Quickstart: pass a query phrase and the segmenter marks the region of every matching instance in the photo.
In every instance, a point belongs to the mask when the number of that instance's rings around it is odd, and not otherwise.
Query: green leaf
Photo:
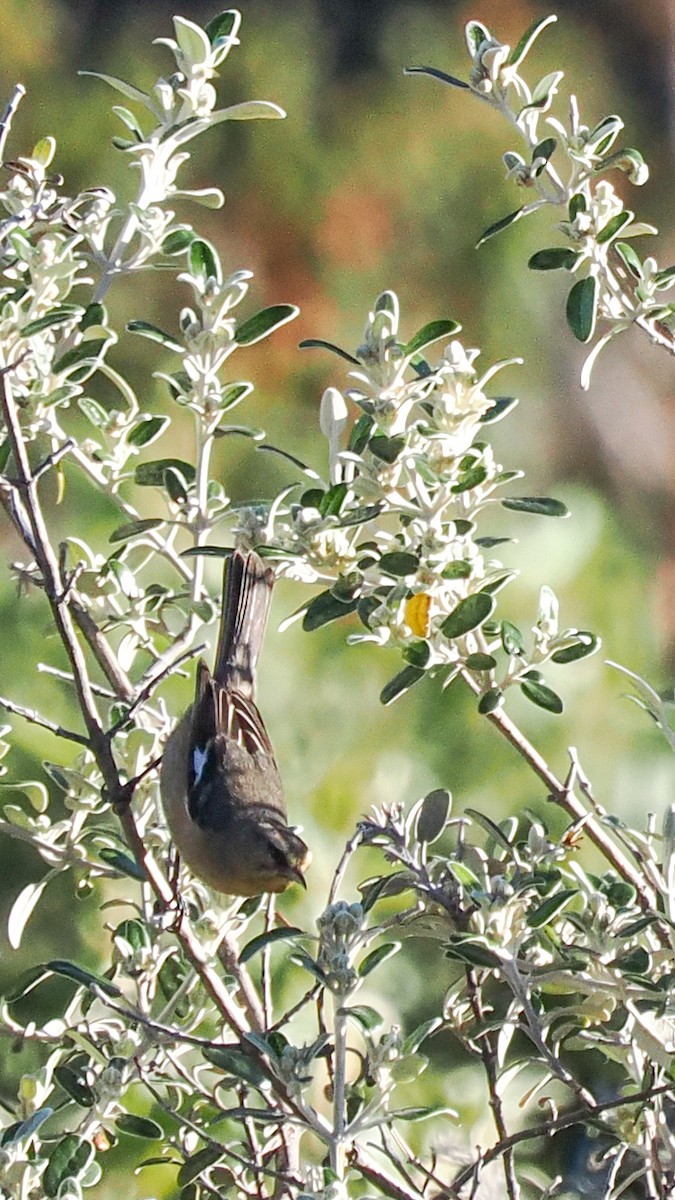
[[[223,1148],[215,1145],[209,1145],[187,1158],[178,1171],[176,1181],[179,1187],[185,1187],[197,1179],[202,1172],[220,1160],[224,1154]]]
[[[161,245],[162,252],[170,256],[179,254],[185,251],[192,243],[195,239],[195,234],[193,230],[189,228],[179,228],[168,234],[164,239]]]
[[[419,352],[427,346],[442,338],[450,336],[460,331],[461,327],[457,322],[451,319],[438,319],[427,324],[421,329],[407,342],[403,348],[406,357]]]
[[[520,684],[521,691],[532,703],[552,713],[557,714],[562,713],[564,706],[562,700],[554,691],[544,684],[533,680],[523,680]]]
[[[37,882],[27,884],[13,902],[7,920],[7,939],[12,949],[19,949],[25,927],[39,901],[44,889],[51,877],[48,873],[44,878]]]
[[[44,964],[45,968],[53,973],[61,975],[89,988],[94,987],[101,990],[107,995],[114,998],[120,997],[122,993],[119,988],[108,980],[84,969],[66,960],[51,960]]]
[[[86,1169],[94,1155],[94,1146],[73,1134],[68,1134],[57,1143],[50,1156],[42,1178],[42,1184],[46,1196],[50,1198],[56,1197],[62,1183],[69,1178],[77,1179]]]
[[[181,552],[181,557],[189,557],[202,556],[220,558],[226,558],[232,555],[233,551],[233,547],[217,546],[202,546],[198,547],[190,547]]]
[[[210,277],[220,283],[222,279],[222,272],[219,258],[215,249],[211,244],[202,239],[195,239],[190,246],[188,255],[190,272],[198,281],[203,291],[206,285]]]
[[[121,1132],[140,1138],[156,1140],[164,1139],[164,1131],[158,1123],[148,1118],[129,1113],[122,1113],[115,1121],[116,1128]]]
[[[83,315],[84,310],[81,306],[71,305],[60,305],[42,316],[25,324],[19,332],[20,337],[29,337],[39,333],[46,329],[73,322]]]
[[[252,100],[233,105],[225,109],[213,111],[210,115],[210,123],[214,124],[229,120],[281,119],[285,118],[286,112],[273,102],[258,100]]]
[[[450,1116],[457,1119],[457,1111],[445,1105],[435,1104],[437,1105],[417,1106],[411,1106],[404,1108],[393,1110],[389,1114],[392,1120],[402,1120],[413,1122],[429,1119],[436,1116]]]
[[[54,1109],[48,1105],[37,1110],[26,1120],[12,1125],[5,1126],[0,1137],[0,1145],[6,1147],[28,1139],[36,1132],[46,1120],[53,1115]],[[57,1067],[55,1074],[59,1071]]]
[[[488,690],[481,696],[478,705],[478,711],[480,715],[488,715],[503,705],[504,701],[504,697],[503,693],[500,689],[495,687]]]
[[[484,424],[495,422],[502,419],[510,410],[518,404],[518,399],[515,397],[504,397],[493,398],[492,405],[487,411],[480,416],[479,423]]]
[[[240,15],[236,10],[227,10],[212,18],[204,27],[204,31],[207,36],[212,47],[218,42],[227,42],[239,27]]]
[[[303,630],[311,632],[330,622],[341,618],[355,611],[357,606],[357,599],[345,602],[339,600],[329,591],[325,591],[312,599],[307,608],[303,621]]]
[[[67,351],[54,363],[53,370],[55,374],[63,373],[85,363],[91,363],[98,358],[109,343],[111,338],[101,338],[97,339],[93,338],[82,342],[77,346]]]
[[[657,271],[654,277],[657,290],[667,290],[675,284],[675,266],[671,266]]]
[[[450,85],[464,89],[469,89],[469,84],[437,68],[426,66],[420,67],[410,67],[404,68],[404,75],[422,74],[430,76]]]
[[[500,634],[503,648],[506,653],[511,656],[521,656],[525,654],[525,645],[523,637],[520,630],[515,625],[508,621],[504,620],[501,624]]]
[[[634,215],[631,211],[625,210],[611,217],[598,233],[596,237],[596,243],[601,244],[609,242],[633,219]]]
[[[464,560],[455,560],[446,566],[441,573],[442,579],[456,579],[469,578],[472,573],[473,567],[471,562]]]
[[[597,155],[603,155],[613,144],[625,124],[618,115],[609,115],[601,120],[587,136],[586,144]]]
[[[163,487],[165,480],[165,472],[170,468],[179,472],[188,483],[193,483],[196,474],[194,466],[184,460],[173,458],[167,458],[138,464],[135,469],[134,476],[135,482],[140,486],[148,486]]]
[[[485,814],[473,808],[466,808],[463,812],[483,828],[497,845],[501,845],[512,854],[513,848],[512,843],[505,834],[503,830],[489,817]]]
[[[465,27],[465,38],[468,50],[472,58],[475,58],[483,44],[491,40],[491,35],[489,29],[478,20],[469,20]]]
[[[124,919],[115,930],[114,934],[116,938],[120,938],[127,942],[134,952],[141,952],[150,948],[151,944],[149,935],[145,926],[141,921],[134,919]]]
[[[456,484],[451,487],[451,491],[454,495],[458,495],[479,486],[484,483],[488,477],[488,473],[486,467],[482,465],[478,465],[469,470],[464,473]]]
[[[92,1088],[81,1078],[80,1074],[67,1064],[63,1063],[55,1068],[54,1075],[56,1080],[66,1093],[80,1106],[86,1108],[92,1107],[96,1102],[96,1096]]]
[[[184,348],[172,336],[153,324],[149,322],[141,320],[133,320],[128,322],[126,327],[128,332],[132,333],[136,333],[152,341],[165,345],[170,349],[180,353],[184,353]]]
[[[141,103],[146,107],[152,109],[152,103],[148,95],[139,89],[123,80],[113,76],[94,71],[86,70],[81,70],[77,73],[82,76],[88,76],[100,79],[129,99]]]
[[[490,654],[479,652],[475,652],[466,657],[465,664],[470,670],[482,672],[493,670],[497,665],[496,659]]]
[[[601,169],[606,170],[611,167],[615,167],[627,173],[629,181],[633,184],[639,186],[643,185],[649,177],[649,170],[641,153],[633,148],[625,147],[606,158]],[[656,232],[653,228],[650,232]]]
[[[562,247],[555,247],[539,251],[532,255],[528,261],[528,267],[533,270],[544,271],[562,269],[572,270],[581,259],[582,254],[570,248]]]
[[[251,345],[263,339],[275,330],[296,317],[299,313],[299,307],[292,305],[283,304],[270,307],[259,312],[241,325],[235,333],[235,340],[238,345]]]
[[[435,841],[445,829],[451,805],[451,793],[446,789],[441,788],[433,790],[426,795],[420,808],[416,824],[416,837],[419,842],[429,844]]]
[[[165,522],[159,518],[148,518],[135,521],[119,527],[109,535],[109,542],[113,543],[130,539],[130,538],[162,525]]]
[[[446,863],[447,869],[462,886],[468,888],[478,888],[480,884],[479,879],[466,863],[461,862],[454,859],[449,859]]]
[[[359,978],[364,978],[374,970],[375,968],[398,952],[400,948],[400,943],[395,942],[382,944],[369,953],[361,962],[358,969]]]
[[[188,499],[188,492],[185,481],[180,473],[173,468],[168,468],[165,473],[164,481],[166,490],[171,501],[175,504],[181,505],[186,503]]]
[[[104,862],[113,867],[121,873],[141,882],[147,882],[147,877],[145,873],[136,861],[130,856],[122,851],[112,847],[105,847],[99,850],[99,858]]]
[[[142,448],[158,438],[170,424],[170,418],[166,416],[143,416],[127,435],[127,443],[137,448]]]
[[[487,228],[480,237],[476,245],[478,247],[497,234],[519,220],[525,215],[525,205],[502,218]]]
[[[534,43],[540,32],[547,26],[557,20],[556,15],[550,15],[543,18],[539,18],[533,22],[519,40],[509,57],[508,62],[510,66],[517,67],[524,59]]]
[[[423,678],[425,671],[415,666],[407,666],[385,685],[380,694],[380,702],[385,706],[392,703]]]
[[[421,1024],[410,1034],[406,1038],[404,1044],[404,1052],[406,1055],[415,1054],[418,1052],[423,1042],[433,1033],[443,1027],[443,1019],[437,1016],[429,1019]]]
[[[363,1028],[370,1032],[378,1028],[383,1024],[384,1018],[379,1012],[370,1006],[362,1005],[347,1007],[342,1007],[341,1012],[355,1021]]]
[[[597,282],[593,277],[589,276],[576,282],[568,295],[566,307],[566,313],[568,324],[575,337],[582,342],[587,342],[592,338],[595,328],[597,312]]]
[[[284,941],[297,938],[305,935],[302,929],[295,927],[282,927],[269,930],[251,939],[242,949],[239,956],[239,962],[243,964],[248,961],[265,947],[279,941]]]
[[[318,506],[322,517],[335,516],[339,515],[343,504],[347,495],[348,489],[346,483],[340,483],[332,486],[325,492],[323,493]]]
[[[573,889],[563,889],[547,898],[527,916],[527,924],[534,929],[543,927],[552,921],[577,895],[577,891]]]
[[[458,934],[445,949],[445,957],[484,969],[500,967],[500,958],[477,938],[470,940]]]
[[[543,166],[549,161],[557,146],[557,139],[554,137],[547,137],[537,144],[532,152],[532,162],[543,160]]]
[[[633,276],[637,279],[641,279],[643,272],[641,259],[630,243],[624,242],[616,242],[613,248],[617,253]]]
[[[474,538],[476,545],[486,549],[490,549],[502,544],[508,543],[513,541],[513,538],[503,537],[494,537],[487,536]]]
[[[568,209],[570,222],[573,223],[579,213],[585,213],[587,210],[587,204],[586,199],[583,193],[577,193],[571,197],[568,205]]]
[[[509,497],[501,500],[502,507],[514,511],[560,518],[569,516],[569,511],[563,502],[547,497]]]
[[[351,364],[358,366],[362,365],[358,359],[333,343],[320,339],[309,338],[311,339],[305,339],[299,343],[299,349],[312,348],[318,348],[325,349],[339,356]],[[370,421],[372,418],[366,418]]]
[[[80,329],[83,331],[93,326],[104,326],[107,322],[107,317],[105,307],[101,304],[97,302],[93,302],[86,307],[79,323]]]
[[[405,447],[405,439],[402,437],[389,437],[382,435],[376,435],[371,437],[368,443],[368,447],[375,457],[389,464],[393,464],[397,459]]]
[[[251,1056],[245,1054],[240,1050],[224,1046],[213,1045],[205,1047],[203,1053],[208,1062],[234,1077],[257,1087],[267,1079],[266,1075]]]
[[[360,455],[367,445],[373,426],[373,418],[364,412],[357,420],[352,428],[349,439],[348,445],[348,449],[355,454]]]
[[[221,393],[220,404],[222,411],[227,411],[231,409],[254,390],[253,384],[249,382],[238,382],[226,386]]]
[[[408,872],[401,871],[380,878],[371,883],[358,885],[362,895],[362,905],[364,912],[370,911],[381,898],[398,895],[414,886],[414,880]]]
[[[554,652],[550,660],[558,664],[565,664],[577,661],[589,656],[596,652],[600,646],[600,639],[588,631],[578,631],[577,636],[579,640],[572,644]]]
[[[382,555],[379,561],[379,565],[382,571],[389,575],[396,577],[404,577],[415,573],[419,566],[419,560],[417,556],[411,553],[400,551],[401,552],[394,551]]]
[[[382,510],[382,504],[377,503],[371,505],[348,508],[344,511],[335,525],[334,528],[345,528],[357,525],[365,524],[379,515]]]
[[[485,592],[478,592],[463,599],[442,623],[441,628],[444,635],[450,639],[458,638],[478,627],[490,616],[494,609],[496,600]]]
[[[107,409],[102,406],[97,400],[91,400],[91,396],[78,396],[77,399],[78,408],[83,412],[86,417],[98,430],[108,423],[110,416]]]
[[[11,987],[7,986],[3,993],[5,1001],[10,1005],[31,992],[34,988],[49,977],[49,973],[43,965],[31,967],[21,974]]]
[[[403,657],[405,662],[413,666],[421,669],[426,668],[431,653],[429,643],[421,639],[408,644],[403,651]]]

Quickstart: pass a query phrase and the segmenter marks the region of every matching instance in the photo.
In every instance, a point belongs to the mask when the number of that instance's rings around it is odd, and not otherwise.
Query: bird
[[[225,561],[221,620],[213,674],[202,659],[197,665],[195,697],[166,742],[160,772],[160,790],[165,817],[177,852],[195,875],[219,893],[246,897],[281,892],[294,882],[306,887],[304,872],[311,858],[307,845],[287,822],[286,800],[272,745],[254,698],[257,663],[267,623],[275,575],[255,551],[235,550]]]

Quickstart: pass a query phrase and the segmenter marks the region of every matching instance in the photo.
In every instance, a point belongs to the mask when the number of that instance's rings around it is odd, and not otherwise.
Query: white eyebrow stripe
[[[195,784],[199,783],[205,766],[208,759],[208,751],[195,746],[193,753],[193,769],[195,778],[194,781]]]

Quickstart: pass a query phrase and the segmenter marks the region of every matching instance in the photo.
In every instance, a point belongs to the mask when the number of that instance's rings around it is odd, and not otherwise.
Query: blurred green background
[[[553,718],[514,696],[508,707],[559,775],[566,773],[566,747],[573,744],[603,806],[642,829],[647,810],[662,814],[673,793],[673,759],[646,717],[620,697],[625,684],[603,661],[612,657],[664,688],[673,675],[675,573],[672,362],[638,333],[626,333],[599,359],[588,394],[578,384],[584,353],[564,325],[565,278],[527,272],[528,255],[559,240],[543,213],[476,250],[482,230],[521,202],[504,180],[501,153],[519,147],[498,117],[465,93],[401,73],[406,65],[431,64],[465,77],[464,22],[477,17],[511,46],[536,17],[557,11],[559,23],[544,33],[526,62],[525,76],[533,82],[554,68],[566,71],[560,94],[577,93],[586,125],[617,111],[626,122],[625,143],[640,148],[653,171],[644,189],[612,177],[628,205],[663,230],[657,253],[662,267],[675,257],[672,227],[675,17],[669,0],[479,1],[475,4],[406,0],[242,0],[241,44],[226,62],[219,88],[221,106],[247,98],[272,99],[288,110],[287,121],[222,125],[197,142],[189,173],[191,186],[220,185],[227,199],[220,213],[186,206],[181,215],[217,245],[226,271],[247,267],[256,272],[251,306],[292,301],[301,316],[261,346],[237,352],[236,377],[253,379],[257,392],[238,416],[323,472],[326,448],[318,432],[318,406],[323,387],[345,383],[339,359],[296,347],[304,337],[323,337],[354,350],[377,292],[392,287],[400,296],[404,335],[441,315],[461,320],[465,345],[482,347],[482,363],[521,354],[526,364],[501,376],[496,391],[517,393],[521,406],[494,430],[497,454],[504,466],[526,470],[525,494],[552,494],[566,501],[573,514],[565,523],[510,514],[509,525],[519,542],[502,556],[523,574],[503,595],[502,613],[527,629],[536,618],[538,588],[546,582],[560,595],[562,624],[591,629],[603,637],[603,653],[583,663],[546,672],[567,705],[563,717]],[[496,818],[533,807],[560,829],[542,789],[456,686],[444,693],[428,679],[389,710],[378,705],[379,689],[399,667],[393,652],[346,646],[344,627],[305,636],[297,625],[278,636],[273,619],[262,667],[261,700],[286,783],[292,820],[303,823],[316,854],[306,913],[321,911],[327,878],[357,817],[374,803],[413,801],[431,786],[451,787],[458,804],[484,809]],[[84,186],[108,185],[131,197],[136,181],[109,139],[122,130],[109,108],[120,98],[95,79],[77,77],[79,67],[104,71],[148,87],[171,63],[167,52],[150,41],[170,34],[173,12],[203,23],[218,11],[217,5],[39,0],[0,0],[0,104],[19,80],[28,90],[14,123],[9,153],[17,157],[47,133],[59,140],[56,161],[71,195]],[[57,661],[40,596],[20,599],[6,569],[0,578],[3,692],[69,724],[69,693],[33,669],[37,660]],[[289,466],[240,439],[220,442],[217,469],[234,499],[272,495],[292,480]],[[149,273],[120,284],[109,299],[113,322],[140,317],[172,329],[188,292],[166,292],[166,275]],[[68,885],[50,892],[32,920],[25,949],[5,965],[10,975],[37,957],[78,952],[74,924],[68,946],[55,912],[71,910]],[[168,365],[156,345],[123,334],[111,361],[128,376],[150,411],[166,400],[151,373]],[[115,518],[104,504],[95,509],[71,473],[69,503],[53,519],[104,552]],[[64,762],[69,748],[16,721],[9,778],[35,777],[43,758]],[[23,883],[45,871],[38,857],[6,840],[0,846],[3,913]],[[411,972],[404,1007],[418,1015],[428,1001],[429,976]],[[274,615],[280,620],[305,599],[298,585],[285,582],[277,588]],[[185,452],[186,429],[178,420],[161,453]],[[0,531],[7,562],[23,556],[5,526]],[[177,709],[189,699],[189,683],[169,689]]]

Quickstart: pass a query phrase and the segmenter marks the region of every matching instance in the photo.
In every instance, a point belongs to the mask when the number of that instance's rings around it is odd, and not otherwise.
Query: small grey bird
[[[294,881],[306,886],[303,874],[311,858],[307,845],[288,825],[283,788],[271,743],[254,700],[256,669],[270,607],[275,574],[256,553],[235,550],[225,566],[221,623],[213,675],[202,660],[197,667],[195,699],[178,723],[167,742],[161,766],[160,785],[164,811],[176,849],[196,875],[220,893],[247,896],[282,891]]]

